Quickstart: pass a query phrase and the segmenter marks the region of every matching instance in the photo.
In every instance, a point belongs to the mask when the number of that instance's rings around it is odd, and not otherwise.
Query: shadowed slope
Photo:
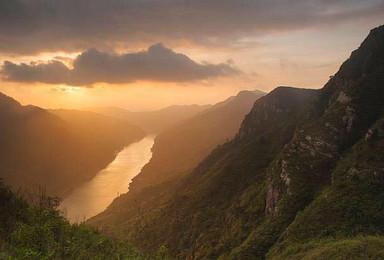
[[[341,67],[338,73],[319,91],[279,88],[257,101],[251,112],[246,118],[236,138],[213,151],[211,155],[182,180],[145,190],[134,199],[128,200],[119,199],[105,212],[89,222],[107,232],[130,238],[141,248],[150,253],[159,245],[165,244],[174,256],[181,258],[201,259],[205,258],[254,259],[275,258],[285,250],[291,250],[290,246],[304,241],[332,237],[339,239],[358,234],[372,234],[383,235],[382,210],[384,206],[382,196],[382,157],[381,140],[384,92],[384,26],[373,29],[362,44]],[[124,213],[134,212],[133,200],[142,214],[133,218]]]
[[[15,189],[19,187],[33,189],[39,186],[46,186],[48,192],[62,196],[68,189],[92,177],[114,159],[117,152],[129,143],[142,137],[144,133],[139,129],[129,125],[125,122],[105,116],[80,112],[69,112],[61,111],[58,116],[38,107],[30,106],[22,106],[13,99],[1,94],[0,99],[0,163],[1,177]]]

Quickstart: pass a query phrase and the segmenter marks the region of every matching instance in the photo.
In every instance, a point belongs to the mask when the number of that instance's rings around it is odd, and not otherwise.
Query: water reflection
[[[154,141],[155,136],[151,135],[152,136],[147,136],[141,140],[128,146],[120,152],[114,161],[96,175],[93,179],[88,182],[83,184],[75,189],[70,195],[65,198],[60,207],[61,210],[64,211],[68,219],[72,222],[81,222],[101,212],[120,194],[127,192],[128,185],[133,177],[137,175],[145,164],[148,163],[152,155],[151,151]]]

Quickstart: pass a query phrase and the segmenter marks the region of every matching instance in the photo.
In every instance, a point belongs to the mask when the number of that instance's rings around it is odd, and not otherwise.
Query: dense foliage
[[[368,37],[321,90],[317,91],[288,88],[278,88],[256,102],[252,110],[245,120],[236,138],[214,150],[203,162],[183,179],[148,188],[137,194],[129,193],[119,198],[104,212],[87,222],[114,236],[128,237],[140,248],[149,253],[154,253],[157,247],[164,244],[176,258],[215,259],[301,259],[304,253],[308,259],[350,259],[381,259],[384,230],[384,147],[383,143],[384,135],[384,25],[371,31]]]
[[[35,206],[29,206],[21,197],[14,195],[1,181],[0,186],[0,259],[144,259],[130,244],[124,241],[112,239],[82,224],[78,225],[72,225],[61,216],[59,211],[56,210],[59,200],[51,197],[41,196]]]
[[[233,138],[237,132],[245,116],[249,111],[256,100],[265,94],[258,91],[241,91],[236,95],[216,104],[208,109],[178,123],[161,132],[156,138],[155,143],[152,149],[153,154],[150,161],[141,171],[139,175],[135,177],[130,185],[130,190],[134,192],[139,191],[148,186],[154,186],[170,180],[170,179],[182,176],[198,165],[217,145],[222,144]]]
[[[291,245],[287,248],[282,253],[277,256],[271,257],[269,258],[276,260],[321,260],[325,259],[340,260],[348,260],[352,259],[356,260],[379,259],[384,259],[384,237],[370,236],[364,237],[360,236],[355,238],[342,239],[338,240],[334,239],[317,240],[302,244],[298,244]]]

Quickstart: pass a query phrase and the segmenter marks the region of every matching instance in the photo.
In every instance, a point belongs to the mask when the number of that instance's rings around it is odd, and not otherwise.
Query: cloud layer
[[[58,60],[53,60],[47,63],[16,64],[9,61],[5,61],[2,67],[1,73],[4,81],[32,83],[38,82],[50,84],[64,84],[78,86],[87,85],[91,85],[98,82],[115,83],[125,83],[140,80],[149,80],[171,82],[181,82],[198,80],[215,77],[225,76],[229,76],[240,73],[237,69],[226,63],[216,64],[200,64],[195,62],[183,54],[177,53],[165,47],[161,44],[157,44],[149,47],[147,51],[119,55],[99,51],[95,49],[89,49],[78,56],[73,62],[73,68],[71,69]]]
[[[355,22],[360,19],[370,19],[374,17],[384,17],[384,4],[382,0],[273,0],[114,0],[11,0],[0,0],[0,51],[10,53],[29,53],[45,51],[72,51],[85,50],[91,46],[99,49],[113,47],[127,43],[131,44],[161,42],[167,43],[186,42],[208,46],[213,45],[229,45],[242,37],[254,36],[286,31],[325,26],[332,26],[345,22]]]

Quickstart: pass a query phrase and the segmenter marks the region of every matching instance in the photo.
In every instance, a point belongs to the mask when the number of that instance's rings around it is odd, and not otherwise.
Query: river
[[[106,168],[102,170],[92,179],[74,189],[63,201],[60,206],[60,210],[63,211],[67,219],[71,222],[81,222],[105,210],[112,201],[119,195],[128,191],[128,185],[131,181],[141,170],[144,165],[148,163],[152,155],[151,149],[154,143],[155,135],[148,135],[139,141],[131,144],[124,148],[117,156],[113,162],[109,164]]]

